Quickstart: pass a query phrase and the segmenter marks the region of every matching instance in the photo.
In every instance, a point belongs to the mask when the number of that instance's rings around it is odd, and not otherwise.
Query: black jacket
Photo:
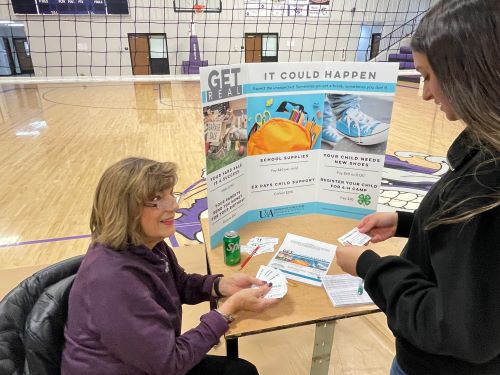
[[[0,375],[22,374],[29,375],[56,375],[60,373],[60,364],[64,338],[63,332],[67,317],[68,295],[75,276],[83,257],[79,256],[64,261],[44,269],[25,280],[9,293],[0,303]]]
[[[456,224],[441,225],[431,230],[424,229],[430,218],[440,207],[451,208],[451,215],[492,202],[491,194],[500,194],[500,153],[486,155],[473,147],[465,131],[458,137],[449,150],[448,159],[452,169],[435,184],[426,196],[415,213],[399,213],[397,235],[409,237],[401,256],[380,257],[371,250],[365,251],[357,262],[357,273],[365,279],[365,288],[376,304],[386,313],[389,327],[396,337],[396,348],[398,363],[407,374],[468,374],[500,374],[500,206],[489,210],[468,221]]]

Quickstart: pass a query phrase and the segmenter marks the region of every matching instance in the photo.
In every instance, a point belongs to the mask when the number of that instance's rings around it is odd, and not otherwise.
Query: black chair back
[[[22,282],[0,301],[0,374],[24,375],[55,375],[60,373],[61,356],[64,342],[64,328],[67,318],[69,293],[83,256],[78,256],[58,263],[39,271]]]

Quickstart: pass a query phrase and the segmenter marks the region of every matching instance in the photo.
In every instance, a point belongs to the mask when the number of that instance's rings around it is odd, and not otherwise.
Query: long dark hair
[[[493,167],[499,163],[500,141],[500,0],[441,0],[424,16],[413,37],[411,44],[413,51],[425,54],[444,94],[457,114],[466,124],[466,131],[475,145],[485,153],[496,155],[478,166],[477,171]],[[469,220],[480,213],[500,206],[500,193],[498,186],[486,195],[472,196],[463,201],[445,207],[432,218],[428,228],[443,224],[455,223]],[[464,209],[459,208],[474,206],[473,201],[479,199],[483,202],[479,207]]]
[[[500,0],[442,0],[429,10],[420,23],[412,39],[411,44],[413,51],[425,54],[441,86],[442,91],[449,100],[454,110],[466,124],[471,135],[478,144],[486,145],[490,149],[500,151]]]

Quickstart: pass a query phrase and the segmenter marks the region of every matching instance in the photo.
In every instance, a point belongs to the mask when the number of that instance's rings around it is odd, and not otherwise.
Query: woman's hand
[[[251,287],[252,285],[256,285],[261,286],[267,283],[254,277],[241,273],[237,273],[233,275],[228,277],[222,277],[219,283],[219,290],[224,297],[229,297],[241,290]]]
[[[263,297],[271,290],[271,284],[263,283],[265,284],[257,288],[249,288],[240,290],[227,299],[219,309],[222,313],[231,315],[242,311],[261,312],[280,301],[280,299],[267,299]]]
[[[371,237],[371,242],[375,243],[383,241],[394,236],[395,235],[398,221],[398,216],[396,212],[383,212],[381,213],[375,213],[368,215],[362,219],[358,225],[358,229],[361,233],[365,233]]]
[[[363,246],[337,246],[335,257],[336,257],[337,264],[341,267],[343,271],[350,274],[354,276],[358,276],[356,270],[356,265],[359,258],[364,251],[368,249],[367,247]]]

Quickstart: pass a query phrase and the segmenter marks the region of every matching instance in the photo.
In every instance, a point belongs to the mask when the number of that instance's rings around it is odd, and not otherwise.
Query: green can
[[[224,258],[225,264],[231,266],[235,265],[239,263],[241,259],[240,248],[240,238],[239,234],[235,231],[229,231],[224,234],[223,240]]]

